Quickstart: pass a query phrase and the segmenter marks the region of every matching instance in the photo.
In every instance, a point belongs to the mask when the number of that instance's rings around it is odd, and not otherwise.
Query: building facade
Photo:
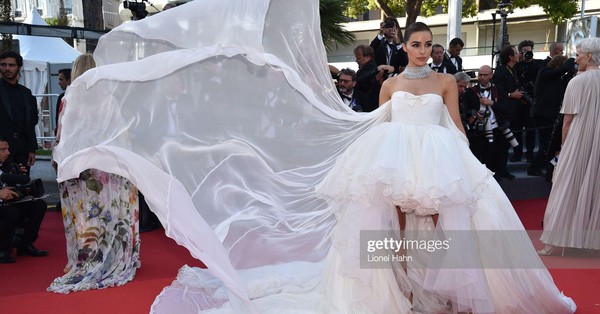
[[[552,24],[540,6],[535,5],[525,9],[516,9],[507,16],[507,26],[510,44],[516,45],[523,40],[532,40],[535,44],[534,50],[535,58],[544,59],[548,54],[549,45],[554,42],[568,43],[569,22],[580,18],[581,11],[570,20],[558,25]],[[495,3],[480,0],[480,11],[476,16],[469,18],[463,18],[461,22],[461,39],[466,43],[461,55],[465,69],[474,70],[485,64],[492,65],[492,52],[498,50],[496,46],[500,35],[500,15],[496,14],[496,24],[492,14],[496,13]],[[349,67],[356,69],[353,52],[354,47],[363,44],[368,45],[378,32],[382,13],[376,11],[347,23],[343,26],[356,36],[356,42],[350,46],[341,46],[337,49],[328,53],[328,62],[339,68]],[[417,20],[427,24],[432,28],[434,42],[447,48],[447,35],[449,18],[447,14],[437,14],[431,17],[418,17]],[[585,0],[584,16],[600,16],[600,1],[594,0]],[[399,18],[398,20],[403,29],[406,22],[406,18]],[[600,27],[595,35],[600,37]]]

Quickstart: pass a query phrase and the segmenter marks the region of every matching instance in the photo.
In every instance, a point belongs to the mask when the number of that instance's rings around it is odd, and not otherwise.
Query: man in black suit
[[[367,95],[367,102],[363,105],[362,110],[365,112],[369,112],[378,108],[379,104],[379,93],[385,70],[383,69],[379,69],[374,60],[374,51],[370,46],[364,45],[359,45],[354,49],[355,59],[358,64],[359,69],[356,73],[356,81],[355,90],[361,91]]]
[[[521,104],[521,99],[523,96],[523,92],[519,88],[519,80],[515,68],[516,65],[519,61],[519,54],[516,47],[513,45],[503,47],[499,55],[501,64],[496,69],[492,79],[493,83],[501,87],[507,94],[508,111],[505,117],[506,117],[512,125],[516,114]],[[514,157],[510,160],[520,160],[522,153],[522,147],[518,146],[513,148]],[[520,135],[520,132],[517,137]]]
[[[535,130],[527,130],[536,127],[531,116],[531,112],[533,104],[534,92],[534,86],[537,74],[540,69],[540,65],[544,60],[534,59],[533,51],[534,47],[533,41],[529,40],[523,40],[518,46],[520,60],[515,67],[519,83],[519,89],[523,91],[524,95],[529,97],[523,97],[511,122],[513,131],[516,131],[520,143],[523,137],[525,139],[521,148],[525,147],[527,149],[526,156],[527,161],[530,162],[533,160],[533,152],[535,148],[536,136]],[[522,152],[514,155],[512,161],[520,161]]]
[[[408,63],[408,57],[406,52],[402,49],[403,41],[401,30],[396,18],[392,17],[386,17],[383,22],[383,33],[384,37],[377,43],[376,39],[372,42],[372,46],[375,52],[375,62],[380,68],[387,71],[387,76],[390,77],[397,75],[402,72]]]
[[[506,167],[508,156],[508,143],[507,138],[504,133],[507,127],[507,122],[504,117],[508,109],[506,101],[506,93],[503,88],[491,83],[492,73],[491,67],[485,65],[479,68],[478,77],[478,84],[470,88],[466,89],[463,95],[463,107],[476,119],[467,119],[474,122],[469,129],[474,130],[474,135],[469,137],[470,147],[474,155],[492,171],[495,173],[495,177],[498,181],[502,178],[515,178],[507,171]]]
[[[338,90],[343,102],[356,112],[361,112],[364,104],[368,102],[367,95],[360,91],[355,90],[356,80],[356,73],[351,69],[348,68],[340,70],[338,81]]]
[[[0,263],[14,263],[15,259],[11,255],[12,243],[16,228],[22,224],[23,228],[23,232],[17,244],[17,255],[29,255],[37,257],[49,255],[47,251],[39,250],[33,245],[38,236],[39,229],[47,208],[46,203],[42,200],[33,200],[24,202],[16,203],[21,197],[13,187],[17,180],[23,177],[28,178],[24,173],[26,169],[13,163],[7,162],[10,154],[9,148],[9,144],[6,139],[0,137],[0,243]],[[9,180],[5,178],[8,174],[17,175],[14,182],[4,182]]]
[[[18,78],[19,72],[23,64],[23,58],[17,53],[10,50],[0,54],[0,73],[2,77],[0,80],[0,100],[2,103],[0,106],[0,136],[4,137],[8,142],[11,148],[12,152],[11,156],[13,161],[29,168],[35,163],[35,152],[37,148],[37,141],[35,131],[35,126],[38,121],[38,116],[37,103],[30,90],[18,83]]]
[[[463,72],[462,61],[460,54],[464,47],[464,43],[461,38],[455,38],[450,41],[448,48],[444,54],[444,60],[448,61],[452,63],[456,69],[456,71]]]
[[[537,176],[541,176],[546,175],[541,171],[544,167],[548,168],[546,152],[549,144],[554,123],[559,114],[567,84],[570,79],[576,71],[573,57],[568,60],[566,56],[556,55],[547,66],[539,71],[535,86],[535,104],[533,110],[533,117],[536,125],[539,129],[540,143],[538,151],[527,170],[528,175]]]
[[[433,62],[428,65],[436,72],[441,73],[454,74],[458,72],[453,64],[448,60],[444,60],[444,47],[438,44],[434,44],[432,47],[432,52],[431,57]]]
[[[59,69],[58,79],[58,83],[62,90],[64,91],[70,85],[71,81],[71,69],[69,68]],[[58,126],[58,122],[60,113],[62,99],[64,96],[64,92],[62,92],[58,97],[56,105],[56,126]]]

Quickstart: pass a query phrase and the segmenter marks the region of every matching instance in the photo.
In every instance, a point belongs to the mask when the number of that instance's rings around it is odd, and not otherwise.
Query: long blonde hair
[[[71,75],[71,81],[73,81],[78,77],[84,73],[86,71],[95,67],[96,67],[96,64],[92,54],[86,53],[82,54],[76,58],[73,64]]]

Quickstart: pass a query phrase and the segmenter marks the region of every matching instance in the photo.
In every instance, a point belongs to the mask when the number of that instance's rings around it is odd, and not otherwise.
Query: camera
[[[383,26],[385,28],[393,28],[395,27],[395,23],[391,21],[386,21]]]
[[[531,51],[525,51],[523,54],[523,58],[526,60],[532,60],[534,56],[533,52]]]
[[[535,103],[533,99],[529,94],[527,91],[523,90],[522,91],[523,94],[522,99],[524,103],[533,107],[534,103]]]
[[[23,174],[19,168],[20,166],[12,163],[9,168],[5,172],[1,172],[0,175],[1,188],[10,188],[18,194],[18,198],[14,201],[19,201],[28,198],[32,199],[42,197],[45,193],[42,181],[38,178],[31,181],[29,175]]]
[[[485,127],[491,114],[492,113],[488,110],[482,111],[472,110],[472,115],[475,116],[476,120],[474,124],[474,129],[478,132],[486,132]],[[482,116],[482,119],[479,118],[479,116]]]
[[[132,14],[132,19],[135,20],[139,20],[145,18],[148,14],[145,3],[142,3],[147,0],[142,0],[142,2],[137,2],[137,0],[129,1],[130,0],[126,0],[124,1],[123,2],[123,7],[130,10]]]

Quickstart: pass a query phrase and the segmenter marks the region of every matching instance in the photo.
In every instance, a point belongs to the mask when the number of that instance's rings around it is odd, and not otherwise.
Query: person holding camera
[[[499,181],[502,177],[511,179],[515,177],[507,171],[506,166],[508,158],[508,144],[510,139],[515,144],[513,134],[512,138],[507,138],[504,133],[507,129],[510,133],[505,117],[508,107],[506,100],[506,93],[502,87],[491,83],[492,73],[491,67],[485,65],[479,68],[478,77],[478,84],[470,88],[466,89],[463,98],[463,104],[468,116],[473,117],[468,121],[474,121],[469,125],[471,136],[468,137],[471,150],[476,157],[490,170],[495,173],[494,177]]]
[[[8,140],[0,137],[0,183],[2,187],[0,190],[0,263],[14,263],[16,260],[11,255],[13,240],[17,228],[23,226],[23,232],[20,239],[17,243],[17,255],[28,255],[37,257],[49,255],[47,251],[37,249],[33,244],[38,237],[39,228],[44,217],[47,207],[46,203],[42,200],[33,200],[22,202],[18,202],[22,196],[18,193],[16,189],[5,181],[11,181],[28,182],[29,178],[26,174],[26,167],[7,162],[10,155]],[[17,168],[19,173],[14,173]]]
[[[516,66],[519,61],[519,53],[517,49],[514,45],[509,45],[502,48],[499,55],[500,63],[496,68],[491,81],[497,86],[502,88],[507,96],[507,111],[504,118],[509,121],[511,125],[511,128],[515,129],[512,124],[515,119],[524,94],[522,90],[519,89],[520,84],[518,74],[516,71]],[[522,147],[519,146],[513,147],[513,157],[510,161],[517,160],[516,157],[520,160],[522,155]]]
[[[530,40],[523,40],[518,46],[520,60],[515,68],[518,76],[519,88],[523,94],[520,102],[516,108],[514,117],[511,121],[512,129],[517,132],[517,137],[520,143],[524,140],[524,144],[518,147],[511,159],[512,162],[521,161],[524,145],[527,150],[525,154],[528,163],[533,161],[536,138],[535,130],[527,130],[535,127],[531,112],[534,102],[534,86],[538,71],[541,69],[540,64],[543,60],[536,60],[533,53],[534,43]]]
[[[536,100],[532,111],[534,120],[536,125],[539,129],[540,141],[540,145],[537,153],[527,169],[527,173],[531,175],[544,176],[542,169],[546,168],[546,178],[550,182],[553,166],[547,161],[554,156],[554,152],[548,155],[549,147],[551,140],[553,126],[559,114],[562,104],[565,91],[568,83],[575,73],[575,66],[574,59],[561,55],[555,55],[545,68],[538,73],[535,88]],[[561,148],[557,147],[558,151]]]
[[[378,66],[378,70],[382,70],[386,71],[386,75],[383,79],[397,75],[403,71],[409,61],[406,53],[402,48],[403,37],[397,19],[393,17],[386,17],[383,22],[382,28],[383,30],[383,37],[378,43],[375,38],[372,43],[372,46],[375,52],[375,61]]]

